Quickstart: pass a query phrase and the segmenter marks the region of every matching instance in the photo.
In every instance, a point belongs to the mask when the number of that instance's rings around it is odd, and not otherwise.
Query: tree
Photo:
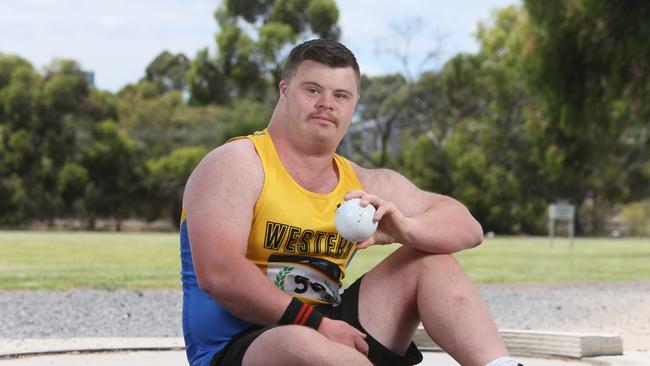
[[[119,119],[119,126],[125,130],[130,136],[146,147],[147,155],[152,156],[159,156],[167,153],[175,146],[174,135],[176,130],[181,127],[178,121],[179,116],[186,108],[186,104],[183,102],[181,92],[177,91],[164,92],[157,83],[146,80],[137,84],[127,86],[118,92],[117,107]]]
[[[637,200],[650,194],[650,175],[648,175],[650,138],[648,133],[650,76],[646,61],[650,53],[650,4],[643,1],[622,2],[574,0],[570,1],[544,1],[526,0],[525,5],[530,17],[532,28],[525,55],[530,88],[540,96],[541,114],[530,122],[536,125],[538,132],[530,136],[535,145],[547,148],[537,150],[533,158],[548,178],[548,199],[564,197],[579,205],[587,198],[608,202]]]
[[[61,211],[63,204],[57,189],[57,174],[66,163],[74,158],[77,148],[76,143],[77,131],[91,128],[80,123],[77,117],[81,115],[80,106],[85,104],[90,94],[90,87],[78,63],[70,60],[55,60],[45,68],[43,88],[39,96],[35,126],[30,132],[30,136],[39,156],[39,160],[30,174],[29,184],[30,200],[28,215],[38,219],[47,219],[50,226]]]
[[[150,207],[149,215],[155,217],[161,217],[161,210],[173,223],[178,224],[180,220],[183,193],[185,184],[191,173],[200,160],[204,157],[207,151],[204,147],[186,147],[175,150],[169,154],[156,159],[149,160],[146,164],[148,173],[146,183],[151,196],[150,202],[155,202]]]
[[[119,125],[145,152],[147,159],[159,158],[180,147],[190,145],[213,146],[221,137],[226,124],[221,116],[228,107],[209,105],[189,105],[183,100],[183,96],[180,91],[172,91],[164,92],[154,83],[145,80],[133,85],[128,85],[119,91],[116,100],[117,109],[119,117]]]
[[[221,140],[215,142],[222,144],[232,137],[246,135],[264,129],[268,123],[273,109],[269,104],[245,99],[241,99],[233,103],[232,107],[223,110],[218,114],[222,122],[222,131]]]
[[[83,200],[86,187],[89,182],[88,171],[82,166],[76,163],[72,162],[64,165],[62,169],[58,173],[56,177],[56,185],[57,191],[60,196],[64,206],[64,210],[63,215],[67,214],[73,217],[79,217],[86,214]]]
[[[56,192],[54,175],[65,161],[72,146],[70,139],[74,132],[64,129],[65,117],[75,112],[88,90],[85,79],[78,77],[81,73],[76,63],[69,61],[55,61],[47,67],[45,76],[41,77],[30,64],[19,58],[11,56],[1,56],[0,61],[3,66],[3,71],[0,75],[2,86],[0,90],[0,127],[3,131],[1,144],[6,161],[0,173],[4,178],[2,184],[9,202],[18,206],[9,207],[9,211],[17,212],[10,221],[23,220],[27,218],[45,218],[51,221],[57,214],[60,207],[60,199]],[[21,197],[29,197],[29,199],[18,199]]]
[[[252,0],[242,1],[226,0],[214,13],[220,29],[215,38],[218,51],[214,60],[210,60],[207,51],[201,52],[193,62],[190,78],[192,103],[204,104],[225,102],[224,97],[229,100],[236,98],[250,98],[262,101],[267,98],[269,89],[274,89],[280,81],[283,62],[289,49],[297,40],[316,36],[323,38],[337,39],[341,33],[338,24],[338,9],[334,0]],[[220,77],[221,85],[211,84],[210,77]]]
[[[361,161],[372,166],[391,166],[394,162],[400,148],[401,140],[417,136],[422,130],[412,118],[419,105],[411,102],[414,96],[416,80],[435,58],[437,54],[437,45],[429,51],[419,60],[413,54],[411,45],[424,28],[422,19],[416,18],[394,24],[390,27],[395,38],[381,46],[383,51],[398,60],[402,67],[402,72],[398,74],[362,78],[363,91],[358,105],[354,123],[349,134],[344,141],[341,151],[351,153],[354,146],[360,156]],[[413,64],[417,60],[419,64],[414,68]]]
[[[187,86],[187,74],[190,67],[190,60],[184,54],[180,53],[175,55],[167,51],[163,51],[148,65],[145,71],[145,79],[155,83],[159,86],[162,91],[170,91],[174,90],[178,91],[185,90]]]
[[[143,164],[141,155],[136,148],[134,141],[130,139],[124,131],[119,128],[115,122],[107,120],[97,124],[92,131],[92,142],[88,148],[83,151],[81,160],[82,166],[87,172],[89,182],[85,189],[84,203],[89,219],[89,228],[94,228],[95,219],[99,217],[115,217],[117,221],[117,230],[120,230],[121,221],[136,212],[143,189]],[[83,175],[78,168],[76,174]]]
[[[354,119],[341,150],[349,155],[354,154],[360,162],[376,167],[382,167],[388,165],[390,159],[396,152],[398,145],[397,141],[400,124],[406,116],[406,99],[409,95],[409,88],[403,76],[399,74],[373,77],[363,76],[361,82],[364,90],[358,103]]]
[[[190,97],[189,102],[190,105],[224,104],[229,100],[229,90],[228,81],[219,66],[217,60],[210,57],[208,48],[198,51],[195,58],[191,63],[188,73],[188,80]]]
[[[540,232],[543,228],[544,199],[534,194],[540,186],[536,171],[527,160],[530,147],[526,138],[526,115],[535,111],[535,100],[527,90],[520,56],[527,36],[525,14],[519,8],[511,7],[497,13],[491,26],[480,25],[477,34],[482,47],[478,54],[456,56],[446,63],[441,72],[424,72],[414,84],[409,98],[406,116],[418,138],[406,143],[399,158],[401,169],[416,182],[427,189],[454,196],[466,204],[487,230],[502,232]]]

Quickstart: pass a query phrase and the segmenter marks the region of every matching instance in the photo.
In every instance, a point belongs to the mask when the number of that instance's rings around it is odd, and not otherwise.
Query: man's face
[[[307,141],[338,144],[344,135],[350,123],[358,98],[358,88],[356,75],[352,67],[334,68],[312,61],[308,60],[301,63],[291,79],[280,83],[280,96],[285,108],[286,114],[291,132],[301,138],[311,137],[317,139]]]

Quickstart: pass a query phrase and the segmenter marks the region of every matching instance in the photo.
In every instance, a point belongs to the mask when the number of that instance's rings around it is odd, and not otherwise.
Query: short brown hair
[[[292,49],[284,65],[282,75],[282,79],[289,80],[295,73],[300,64],[305,60],[309,60],[330,66],[334,68],[343,67],[352,67],[356,75],[358,88],[360,89],[360,84],[361,78],[359,66],[353,53],[346,47],[337,41],[325,39],[314,39],[303,43]]]

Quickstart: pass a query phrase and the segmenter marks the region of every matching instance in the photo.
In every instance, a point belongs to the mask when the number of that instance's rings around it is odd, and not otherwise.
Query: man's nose
[[[321,93],[319,98],[317,102],[317,106],[322,109],[332,109],[333,107],[333,101],[332,96],[331,96],[327,93]]]

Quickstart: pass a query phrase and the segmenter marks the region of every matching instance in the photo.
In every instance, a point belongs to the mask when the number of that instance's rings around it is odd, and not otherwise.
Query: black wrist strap
[[[322,320],[323,316],[318,310],[316,310],[311,306],[295,298],[293,298],[282,316],[279,322],[280,325],[291,325],[289,324],[304,325],[317,330]]]

